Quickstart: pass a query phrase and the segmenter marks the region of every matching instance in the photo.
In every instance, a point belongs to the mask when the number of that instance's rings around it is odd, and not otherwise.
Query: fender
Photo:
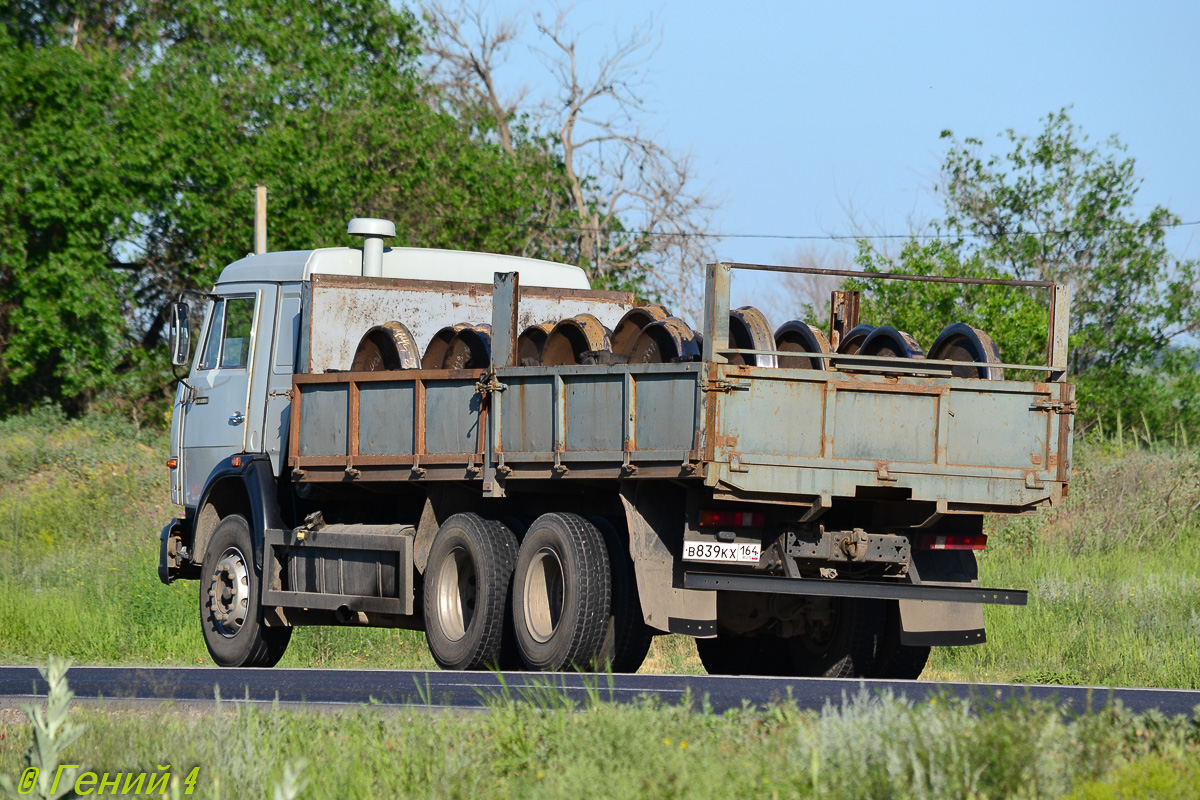
[[[210,502],[215,492],[233,482],[240,484],[248,501],[248,508],[244,508],[251,531],[255,565],[259,570],[263,568],[265,531],[269,528],[284,529],[291,527],[284,523],[278,500],[277,483],[268,454],[241,454],[228,457],[215,466],[205,483],[205,490],[196,509],[201,510]]]

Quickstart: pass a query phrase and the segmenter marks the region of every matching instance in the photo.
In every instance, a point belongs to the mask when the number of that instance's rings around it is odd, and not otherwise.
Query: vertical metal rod
[[[255,186],[254,240],[254,254],[263,254],[267,252],[267,186],[259,184]]]
[[[830,341],[831,348],[836,351],[842,339],[848,331],[858,325],[859,311],[859,291],[834,290],[831,294]]]
[[[494,273],[492,321],[491,359],[493,369],[516,366],[516,347],[518,334],[519,272],[501,273]]]
[[[1055,284],[1050,290],[1050,324],[1048,348],[1048,365],[1053,371],[1050,376],[1050,381],[1060,381],[1064,379],[1068,364],[1067,356],[1068,350],[1070,299],[1070,288],[1063,284]]]
[[[729,309],[731,274],[731,265],[727,263],[716,263],[707,265],[706,275],[705,304],[704,318],[702,324],[704,339],[703,357],[705,361],[725,363],[727,359],[718,352],[728,348],[729,328]]]

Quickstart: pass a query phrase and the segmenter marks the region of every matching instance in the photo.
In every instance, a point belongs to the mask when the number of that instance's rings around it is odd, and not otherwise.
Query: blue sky
[[[655,17],[662,40],[647,68],[648,127],[673,148],[692,151],[700,180],[719,203],[712,229],[726,233],[819,234],[851,232],[843,205],[853,205],[861,222],[891,233],[907,233],[909,219],[937,217],[941,204],[928,192],[945,149],[939,131],[991,139],[1007,128],[1034,135],[1046,113],[1072,104],[1071,118],[1097,143],[1116,133],[1135,157],[1143,183],[1141,205],[1164,204],[1186,221],[1200,220],[1200,2],[1115,2],[896,3],[644,2],[584,0],[571,14],[572,28],[585,30],[583,41],[595,58],[614,36]],[[742,261],[787,261],[797,244],[785,241],[732,239],[716,245],[719,258]],[[517,49],[497,77],[538,90],[547,79],[525,46]],[[1179,255],[1200,256],[1200,227],[1179,229],[1169,240]],[[517,13],[531,24],[534,11],[553,14],[550,3],[492,2],[494,12]]]

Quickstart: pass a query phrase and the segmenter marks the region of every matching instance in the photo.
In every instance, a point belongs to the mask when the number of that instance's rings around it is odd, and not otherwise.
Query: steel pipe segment
[[[729,341],[732,349],[770,351],[775,349],[775,341],[770,324],[765,315],[755,307],[744,306],[730,311],[729,326]],[[728,363],[762,367],[778,367],[777,356],[761,353],[728,353]]]
[[[448,344],[443,358],[442,369],[486,369],[490,363],[491,328],[490,324],[478,324],[458,330]]]
[[[925,358],[924,352],[919,343],[909,334],[889,326],[881,326],[876,328],[867,336],[858,352],[858,355],[921,359]]]
[[[827,338],[818,328],[799,320],[791,320],[778,328],[774,335],[775,349],[780,351],[831,354],[832,348]],[[785,368],[793,368],[827,370],[829,365],[827,359],[810,356],[778,356],[778,366]]]
[[[644,327],[653,322],[663,320],[670,316],[670,312],[663,306],[659,304],[650,304],[645,306],[635,307],[626,312],[614,328],[611,338],[612,352],[617,355],[628,356],[633,346]]]
[[[452,326],[445,327],[437,332],[426,349],[421,359],[421,369],[441,369],[447,348],[456,333],[460,330],[471,327],[471,323],[459,322]]]
[[[537,366],[542,364],[542,353],[548,337],[555,325],[551,321],[527,327],[518,337],[517,348],[517,365],[522,366]]]
[[[701,344],[696,332],[680,319],[675,317],[669,317],[651,323],[644,327],[631,349],[628,362],[632,364],[647,363],[668,363],[699,360]]]
[[[854,355],[859,353],[862,346],[867,337],[874,330],[874,326],[866,324],[862,324],[853,328],[842,337],[837,348],[836,353],[846,355]]]
[[[584,313],[561,321],[553,328],[547,338],[541,354],[542,364],[546,366],[573,365],[584,363],[584,354],[611,350],[610,332],[594,315]]]
[[[421,364],[420,353],[414,338],[408,328],[398,321],[391,321],[370,329],[364,334],[356,349],[350,371],[384,371],[419,368]]]
[[[1002,361],[998,348],[988,334],[981,330],[962,322],[949,325],[941,332],[931,347],[928,358],[932,360],[997,363]],[[953,377],[1004,380],[1004,369],[997,367],[964,365],[952,367]]]

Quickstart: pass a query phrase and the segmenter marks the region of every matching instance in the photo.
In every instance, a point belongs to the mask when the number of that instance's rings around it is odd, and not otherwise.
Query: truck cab
[[[247,465],[258,463],[277,479],[285,479],[285,453],[290,419],[292,378],[304,347],[301,322],[307,286],[314,275],[364,276],[364,248],[337,247],[250,255],[227,266],[209,294],[188,376],[179,382],[173,405],[170,445],[171,502],[184,508],[185,519],[167,526],[162,535],[162,562],[175,561],[174,569],[160,564],[160,578],[167,582],[180,573],[191,578],[209,520],[199,519],[206,499],[239,491],[254,493],[242,476]],[[377,271],[379,277],[438,282],[490,284],[495,273],[518,271],[529,286],[588,290],[587,274],[578,267],[534,259],[494,254],[421,248],[381,248]],[[182,548],[183,557],[167,555],[171,548]]]

